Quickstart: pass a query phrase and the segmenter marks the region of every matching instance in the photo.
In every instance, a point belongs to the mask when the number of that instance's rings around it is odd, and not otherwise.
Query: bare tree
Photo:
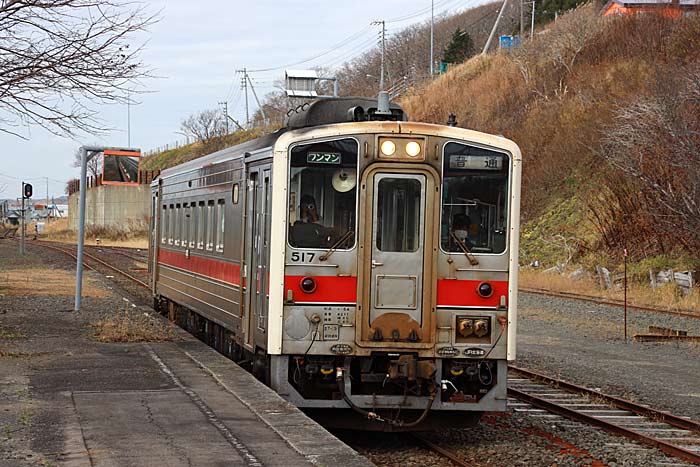
[[[148,75],[148,71],[138,57],[140,47],[130,47],[130,37],[154,23],[154,16],[145,15],[143,5],[127,0],[0,0],[0,131],[20,136],[17,128],[29,124],[37,124],[56,134],[71,134],[77,131],[96,132],[102,130],[96,111],[90,106],[96,104],[127,101],[127,91],[138,87],[138,80]]]
[[[687,67],[669,68],[656,77],[657,86],[650,95],[641,96],[632,102],[617,108],[614,114],[614,123],[606,130],[599,153],[616,171],[608,178],[606,200],[615,219],[622,219],[617,225],[609,222],[603,226],[605,231],[616,233],[615,238],[625,237],[632,227],[643,231],[658,245],[681,244],[694,252],[700,244],[700,162],[696,155],[700,153],[700,65],[694,64]],[[609,215],[598,215],[599,220],[605,220]]]
[[[87,175],[97,179],[101,173],[102,167],[102,157],[101,155],[98,157],[93,157],[87,161]],[[74,154],[73,167],[80,168],[82,163],[82,158],[81,151],[78,147]],[[94,146],[100,146],[99,142],[91,145]]]
[[[186,119],[181,122],[181,131],[187,135],[191,136],[197,140],[202,142],[206,145],[213,139],[224,135],[226,127],[225,117],[217,110],[205,110],[195,114],[191,115]]]

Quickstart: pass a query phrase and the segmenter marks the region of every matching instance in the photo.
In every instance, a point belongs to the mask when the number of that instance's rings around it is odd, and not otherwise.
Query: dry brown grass
[[[29,297],[30,296],[73,296],[75,292],[75,273],[61,269],[43,268],[17,268],[0,271],[0,294]],[[106,297],[110,294],[101,288],[99,284],[85,276],[83,284],[83,297],[101,298]]]
[[[525,288],[543,289],[558,292],[564,292],[580,294],[611,300],[624,300],[624,290],[605,290],[601,288],[597,281],[592,275],[578,280],[574,280],[565,275],[553,273],[544,273],[528,269],[522,269],[519,274],[519,286]],[[687,295],[683,294],[675,284],[669,284],[653,289],[647,284],[629,283],[627,293],[628,303],[632,305],[654,307],[671,310],[697,310],[700,314],[700,291],[696,287]]]
[[[0,339],[5,340],[13,340],[25,338],[26,334],[21,330],[19,328],[11,329],[0,327]]]
[[[177,335],[171,325],[155,317],[145,313],[125,308],[125,309],[101,320],[94,324],[94,335],[95,339],[101,342],[112,342],[116,343],[137,342],[163,342],[177,340]]]
[[[89,245],[97,245],[96,238],[100,238],[100,244],[107,246],[115,246],[148,249],[148,237],[147,226],[140,224],[133,228],[128,228],[129,232],[123,232],[108,228],[86,228],[86,234],[85,243]],[[41,238],[47,240],[73,244],[77,244],[77,232],[68,229],[68,218],[58,219],[46,224],[45,231]],[[27,230],[33,232],[33,224]]]

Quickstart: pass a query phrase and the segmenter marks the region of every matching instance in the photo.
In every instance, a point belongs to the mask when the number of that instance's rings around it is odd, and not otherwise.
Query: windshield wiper
[[[336,250],[341,244],[347,240],[355,233],[351,230],[347,232],[336,241],[324,254],[319,257],[319,261],[326,261]]]
[[[465,243],[454,234],[454,232],[450,231],[449,234],[455,241],[462,251],[463,251],[469,262],[473,266],[478,265],[479,261],[474,257],[469,249]]]

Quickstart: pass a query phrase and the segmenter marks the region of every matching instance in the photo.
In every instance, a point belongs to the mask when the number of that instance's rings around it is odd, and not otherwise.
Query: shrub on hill
[[[589,4],[571,11],[514,52],[475,57],[450,71],[446,75],[401,101],[413,120],[444,123],[449,113],[456,113],[460,126],[503,135],[517,141],[523,152],[523,219],[526,230],[564,201],[575,199],[579,205],[569,210],[551,236],[565,234],[577,240],[581,252],[624,245],[635,246],[632,254],[642,256],[669,250],[664,245],[680,245],[687,251],[694,251],[700,244],[697,225],[689,221],[700,204],[700,190],[695,189],[700,173],[692,165],[699,165],[700,107],[695,99],[697,65],[700,58],[700,16],[674,21],[655,16],[601,18],[597,8]],[[672,224],[687,220],[687,228],[673,229]],[[577,212],[590,212],[583,220]]]
[[[260,137],[263,133],[261,128],[254,128],[250,130],[243,130],[227,135],[210,138],[205,142],[200,141],[184,146],[161,152],[147,156],[142,159],[141,166],[141,170],[162,170],[197,158],[228,147],[243,143],[250,140]]]

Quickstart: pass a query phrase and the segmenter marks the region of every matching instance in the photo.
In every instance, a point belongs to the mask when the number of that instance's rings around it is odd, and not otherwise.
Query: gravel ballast
[[[650,325],[688,331],[688,335],[700,335],[700,320],[673,315],[633,310],[628,310],[628,341],[623,339],[624,325],[622,308],[569,299],[555,298],[535,294],[521,293],[519,299],[518,342],[517,359],[518,365],[569,381],[633,400],[678,415],[700,420],[700,344],[671,342],[661,343],[641,343],[632,341],[631,336],[635,334],[646,334]]]

